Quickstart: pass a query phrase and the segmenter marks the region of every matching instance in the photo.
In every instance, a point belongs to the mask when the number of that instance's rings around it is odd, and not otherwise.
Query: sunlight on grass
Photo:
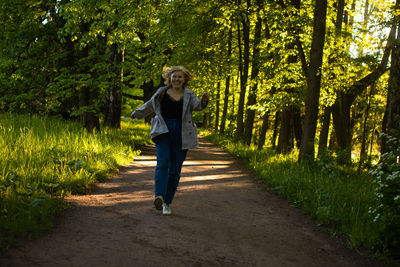
[[[244,160],[248,168],[256,174],[258,178],[264,180],[272,191],[276,191],[279,195],[289,200],[293,206],[300,207],[308,213],[320,224],[329,225],[332,234],[344,242],[350,247],[363,247],[372,248],[378,238],[378,230],[368,213],[369,208],[374,205],[374,195],[375,185],[371,176],[367,174],[357,174],[356,170],[349,168],[343,169],[332,161],[317,161],[313,164],[297,163],[298,150],[285,155],[278,154],[272,149],[259,150],[255,147],[244,145],[224,136],[218,136],[208,132],[203,132],[202,134],[234,155]]]
[[[141,123],[131,123],[129,119],[123,120],[121,130],[105,128],[99,133],[95,132],[89,133],[78,123],[64,121],[58,118],[42,117],[6,114],[0,114],[0,175],[0,247],[6,246],[19,236],[31,236],[51,226],[52,218],[62,207],[62,200],[65,194],[76,193],[84,193],[89,187],[100,179],[104,179],[108,174],[118,171],[118,166],[129,164],[139,152],[139,147],[150,142],[149,127]]]

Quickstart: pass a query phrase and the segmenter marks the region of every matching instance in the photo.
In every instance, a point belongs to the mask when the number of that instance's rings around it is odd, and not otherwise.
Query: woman
[[[203,94],[201,100],[196,95],[194,92],[186,87],[189,81],[194,77],[188,70],[181,66],[175,66],[170,68],[165,68],[163,72],[163,77],[167,86],[159,88],[149,101],[145,103],[131,114],[131,117],[141,119],[155,112],[155,115],[151,122],[151,138],[155,143],[157,154],[157,164],[155,172],[155,196],[154,205],[157,210],[163,210],[163,215],[171,215],[171,210],[170,205],[174,197],[179,181],[181,172],[181,168],[186,156],[188,149],[197,147],[197,129],[192,117],[192,111],[202,110],[206,107],[209,100],[209,96],[207,92]]]

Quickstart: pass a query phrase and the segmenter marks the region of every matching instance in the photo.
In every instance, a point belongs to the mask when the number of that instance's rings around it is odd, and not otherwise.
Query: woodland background
[[[182,65],[191,70],[197,78],[189,86],[199,94],[208,90],[212,100],[207,110],[197,115],[196,121],[205,128],[247,146],[259,150],[272,149],[279,154],[295,153],[298,162],[331,161],[345,169],[356,170],[358,174],[368,172],[375,177],[376,195],[382,206],[371,210],[376,220],[382,217],[394,238],[386,242],[385,249],[398,249],[399,228],[396,223],[400,215],[400,169],[399,165],[400,115],[400,0],[227,0],[223,1],[147,0],[116,0],[108,1],[84,0],[2,0],[0,6],[0,111],[4,113],[54,116],[71,121],[77,121],[90,132],[103,130],[108,127],[119,129],[123,118],[149,98],[162,83],[161,72],[165,66]]]
[[[363,164],[369,161],[380,149],[376,147],[378,133],[389,132],[395,128],[394,118],[399,111],[398,92],[398,46],[399,38],[398,9],[393,1],[362,0],[344,1],[249,1],[89,1],[12,1],[2,0],[1,11],[0,107],[2,111],[48,115],[61,115],[64,119],[81,120],[85,128],[99,128],[99,121],[116,128],[120,127],[121,114],[126,115],[140,103],[132,100],[147,101],[157,87],[163,83],[160,73],[165,65],[185,65],[198,76],[191,86],[198,91],[209,91],[213,100],[208,113],[200,120],[220,133],[228,132],[248,144],[255,143],[260,149],[265,145],[267,131],[271,132],[268,144],[277,147],[278,152],[285,153],[298,146],[301,155],[313,155],[316,141],[320,156],[329,148],[339,148],[343,151],[342,160],[349,163],[352,149],[357,151]],[[382,151],[388,150],[383,143]]]

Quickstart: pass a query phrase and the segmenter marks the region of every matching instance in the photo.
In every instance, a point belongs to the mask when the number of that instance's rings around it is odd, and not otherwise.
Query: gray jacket
[[[184,91],[183,103],[182,122],[182,149],[188,149],[197,147],[198,143],[197,136],[197,129],[196,125],[193,121],[192,115],[192,111],[199,111],[203,109],[201,101],[192,90],[185,88]],[[151,114],[155,114],[151,121],[151,129],[150,133],[152,139],[157,136],[168,132],[167,126],[161,114],[161,98],[170,87],[166,86],[164,87],[160,87],[152,97],[138,109],[132,112],[132,115],[136,118],[141,119]]]

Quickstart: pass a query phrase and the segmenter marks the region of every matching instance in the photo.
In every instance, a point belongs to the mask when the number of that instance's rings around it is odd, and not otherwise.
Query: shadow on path
[[[92,193],[84,196],[73,196],[68,199],[73,205],[57,222],[54,230],[34,241],[23,242],[21,249],[12,249],[5,258],[0,259],[0,266],[369,266],[368,262],[356,254],[342,247],[332,240],[324,229],[318,227],[297,209],[291,208],[286,201],[267,191],[265,184],[259,184],[253,175],[247,171],[239,161],[204,139],[200,139],[199,149],[190,150],[182,171],[181,182],[172,207],[173,215],[165,217],[153,208],[153,181],[155,162],[155,149],[147,146],[138,158],[131,165],[116,176],[98,185]]]

